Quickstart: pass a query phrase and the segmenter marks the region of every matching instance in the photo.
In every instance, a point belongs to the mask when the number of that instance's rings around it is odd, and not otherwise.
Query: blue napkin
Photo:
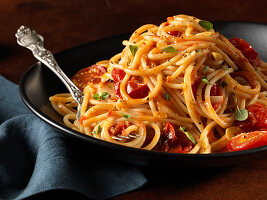
[[[147,180],[139,170],[133,166],[113,160],[106,160],[102,157],[94,157],[90,151],[84,151],[86,144],[63,134],[46,124],[30,112],[23,103],[19,95],[18,86],[12,83],[0,76],[0,199],[21,199],[48,191],[61,190],[74,191],[93,199],[105,199],[137,189],[145,184]]]

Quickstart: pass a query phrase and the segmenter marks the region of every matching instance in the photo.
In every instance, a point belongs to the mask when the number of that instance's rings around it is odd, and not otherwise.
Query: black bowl
[[[156,166],[164,164],[166,166],[189,167],[212,167],[236,164],[253,159],[265,156],[267,155],[267,146],[257,148],[243,151],[224,153],[198,155],[184,154],[177,154],[151,151],[122,146],[93,138],[80,133],[65,126],[62,121],[62,117],[55,112],[52,108],[49,101],[49,97],[57,93],[67,92],[66,88],[60,80],[45,66],[40,63],[36,63],[23,76],[20,83],[20,93],[24,103],[28,106],[31,111],[47,123],[55,128],[60,130],[63,134],[75,137],[84,141],[90,146],[94,148],[103,155],[137,165],[146,166]],[[129,38],[129,33],[93,42],[64,51],[55,55],[56,59],[63,70],[69,77],[80,69],[93,64],[100,60],[108,59],[123,49],[122,41]],[[235,22],[214,22],[215,29],[227,37],[237,37],[242,38],[249,42],[256,50],[259,54],[260,58],[267,61],[267,25],[251,23]]]

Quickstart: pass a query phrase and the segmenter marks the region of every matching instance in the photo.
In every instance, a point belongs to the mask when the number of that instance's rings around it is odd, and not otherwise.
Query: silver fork
[[[15,35],[17,39],[18,44],[31,50],[35,58],[36,58],[45,65],[56,74],[65,85],[71,94],[74,99],[78,104],[78,109],[76,117],[78,120],[80,117],[80,112],[81,106],[83,99],[83,94],[80,90],[65,74],[59,66],[56,61],[52,53],[44,48],[44,40],[42,36],[38,34],[33,30],[25,26],[21,26],[17,31]]]
[[[124,136],[120,135],[116,136],[112,136],[113,139],[120,140],[121,141],[125,139],[134,139],[138,137],[140,137],[140,135],[135,135],[129,134],[128,136]]]

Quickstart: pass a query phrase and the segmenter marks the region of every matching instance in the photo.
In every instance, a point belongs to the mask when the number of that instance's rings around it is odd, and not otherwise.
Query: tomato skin
[[[147,85],[145,84],[138,83],[133,81],[130,81],[127,83],[126,90],[130,97],[134,99],[143,98],[147,96],[149,91],[149,89]]]
[[[245,119],[247,120],[241,122],[237,122],[237,125],[246,132],[256,131],[263,130],[267,131],[267,108],[261,104],[257,103],[251,105],[246,108],[248,111],[248,119]]]
[[[125,76],[126,74],[122,69],[114,68],[113,69],[111,72],[111,75],[114,81],[117,82],[121,82]]]
[[[149,89],[147,85],[142,83],[141,84],[140,77],[132,77],[132,78],[126,85],[126,91],[129,96],[134,99],[147,97],[146,96],[148,95]],[[123,79],[126,74],[123,70],[117,68],[113,68],[113,69],[111,72],[112,77],[115,82],[114,85],[115,92],[117,97],[119,98],[123,98],[122,97],[120,93],[120,85]]]
[[[122,134],[123,132],[123,130],[127,129],[131,124],[130,122],[126,121],[118,121],[118,122],[111,127],[110,126],[109,133],[112,136],[117,136]]]
[[[249,43],[242,39],[238,38],[232,38],[228,40],[236,47],[236,48],[240,50],[243,55],[247,58],[250,63],[254,68],[258,67],[261,63],[261,59],[258,56],[258,54]]]
[[[79,70],[71,79],[76,86],[80,89],[83,90],[85,86],[86,86],[88,82],[92,82],[96,84],[100,82],[101,80],[100,76],[107,72],[106,68],[102,66],[98,65],[93,65],[86,68]]]
[[[267,131],[253,131],[255,132],[243,133],[242,133],[232,138],[231,139],[228,144],[226,148],[230,151],[238,151],[250,149],[267,145]]]
[[[183,132],[179,131],[179,128],[175,125],[169,122],[167,122],[163,130],[164,130],[161,134],[160,140],[159,141],[155,148],[155,150],[166,152],[179,153],[186,153],[190,151],[194,146],[194,145],[187,137]]]
[[[182,34],[178,31],[171,31],[167,32],[168,34],[176,37],[180,37],[181,35]]]
[[[210,96],[222,96],[222,93],[219,87],[216,83],[214,83],[211,88],[210,92]],[[197,98],[197,90],[201,82],[201,77],[202,76],[198,77],[192,85],[192,91],[195,98],[196,100]],[[212,105],[215,110],[222,104],[222,102],[218,102],[220,103],[212,104]],[[202,97],[204,100],[204,89],[202,93]]]

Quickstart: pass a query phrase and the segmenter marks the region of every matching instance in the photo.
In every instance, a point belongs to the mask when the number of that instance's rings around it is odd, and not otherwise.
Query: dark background
[[[36,61],[31,54],[31,52],[17,45],[16,40],[14,35],[19,26],[23,24],[36,30],[45,37],[45,46],[55,53],[82,44],[99,39],[132,31],[144,24],[151,23],[158,25],[165,20],[169,16],[180,14],[194,15],[199,18],[211,21],[245,21],[261,23],[267,23],[267,16],[266,11],[267,3],[265,0],[257,1],[232,0],[216,1],[200,0],[196,1],[192,0],[135,0],[133,1],[121,0],[6,0],[0,0],[0,74],[17,84],[25,71],[28,68]],[[137,200],[154,199],[180,199],[184,200],[209,199],[214,199],[218,200],[223,199],[255,199],[260,200],[267,199],[267,164],[266,157],[262,159],[249,162],[242,165],[218,169],[195,170],[193,174],[188,170],[177,169],[172,171],[163,169],[158,169],[160,176],[154,176],[154,172],[145,171],[150,175],[150,180],[148,185],[137,191],[114,198],[115,200],[130,199]],[[45,197],[51,197],[52,192]],[[177,175],[170,176],[172,173]]]

